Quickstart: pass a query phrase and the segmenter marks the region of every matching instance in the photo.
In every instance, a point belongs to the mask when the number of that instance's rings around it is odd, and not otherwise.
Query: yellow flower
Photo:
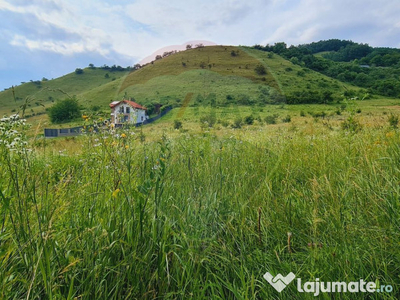
[[[127,137],[125,133],[122,133],[121,136],[121,138],[126,138]]]
[[[118,189],[114,190],[113,194],[112,192],[112,197],[115,198],[116,198],[118,194],[120,191],[120,189],[116,188]]]
[[[125,149],[129,149],[129,145],[127,145],[126,144]]]
[[[387,133],[386,132],[386,137],[390,138],[394,136],[395,134],[396,133],[392,131]]]
[[[89,119],[88,118],[88,116],[86,115],[82,115],[82,118],[85,120]]]

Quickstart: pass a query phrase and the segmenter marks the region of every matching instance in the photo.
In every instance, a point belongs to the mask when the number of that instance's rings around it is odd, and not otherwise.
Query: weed
[[[341,127],[342,129],[350,132],[355,133],[359,132],[362,128],[362,126],[360,122],[352,115],[346,119],[346,120],[341,123]]]
[[[398,126],[399,121],[399,117],[398,115],[390,114],[388,118],[388,120],[390,127],[395,128],[399,127]]]

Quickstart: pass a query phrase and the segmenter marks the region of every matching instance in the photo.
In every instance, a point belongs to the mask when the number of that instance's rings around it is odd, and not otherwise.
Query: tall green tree
[[[80,111],[78,103],[76,99],[65,99],[58,102],[49,109],[49,116],[52,123],[58,123],[70,121],[80,116]]]

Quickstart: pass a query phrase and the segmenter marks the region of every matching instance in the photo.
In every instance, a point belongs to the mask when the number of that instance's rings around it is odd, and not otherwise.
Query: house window
[[[125,115],[124,118],[124,122],[128,122],[129,118],[129,116]]]
[[[124,108],[122,105],[119,109],[120,114],[121,113],[124,113]]]
[[[142,115],[141,117],[141,121],[143,121],[144,117]]]
[[[130,107],[126,107],[126,113],[129,114],[130,112]]]

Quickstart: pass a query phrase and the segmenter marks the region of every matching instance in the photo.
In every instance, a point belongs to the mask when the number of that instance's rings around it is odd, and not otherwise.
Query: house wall
[[[145,110],[137,109],[133,108],[127,104],[126,103],[122,103],[119,105],[114,107],[112,112],[111,113],[111,122],[115,124],[124,123],[132,124],[141,123],[145,120],[146,120],[146,114]],[[127,108],[129,108],[129,113],[127,113]],[[122,113],[121,108],[123,108],[123,112]]]

